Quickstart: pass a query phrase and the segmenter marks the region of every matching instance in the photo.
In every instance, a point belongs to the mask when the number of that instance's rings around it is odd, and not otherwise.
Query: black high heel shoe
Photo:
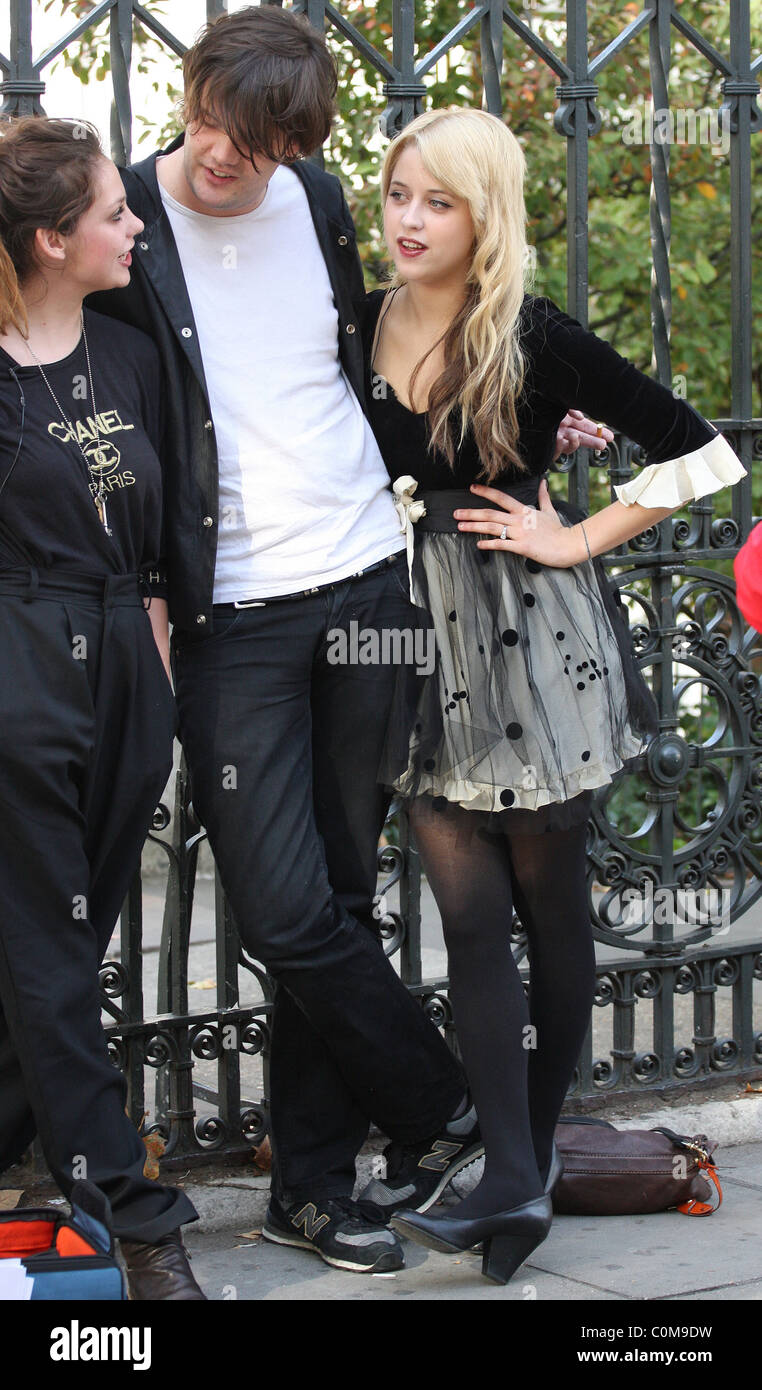
[[[555,1142],[553,1142],[550,1165],[544,1188],[545,1195],[552,1196],[553,1190],[563,1174],[564,1168],[563,1158]]]
[[[397,1232],[429,1248],[445,1253],[461,1253],[482,1244],[482,1274],[496,1283],[506,1284],[520,1266],[548,1235],[552,1219],[552,1202],[546,1194],[509,1210],[481,1218],[434,1217],[404,1210],[395,1214],[389,1223]]]

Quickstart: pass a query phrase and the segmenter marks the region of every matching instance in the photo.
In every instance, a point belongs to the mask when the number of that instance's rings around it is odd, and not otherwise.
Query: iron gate
[[[732,580],[714,562],[731,559],[753,525],[752,474],[762,451],[762,421],[752,411],[752,140],[762,120],[757,101],[762,56],[751,53],[750,0],[730,0],[729,43],[723,52],[684,16],[688,7],[666,0],[621,7],[630,18],[614,40],[595,51],[596,0],[467,3],[453,28],[421,57],[416,50],[416,0],[392,0],[391,52],[374,47],[352,20],[356,5],[305,0],[293,6],[381,75],[386,108],[378,112],[383,131],[391,136],[423,109],[436,64],[478,33],[485,107],[501,113],[505,38],[525,46],[555,77],[557,106],[547,139],[566,141],[568,312],[587,323],[590,156],[602,127],[600,76],[647,36],[653,110],[669,112],[671,43],[676,32],[703,60],[717,99],[708,113],[729,136],[732,392],[724,418],[715,420],[748,469],[729,497],[701,500],[605,557],[628,606],[637,648],[660,703],[660,729],[629,779],[629,802],[611,788],[599,797],[589,833],[590,910],[602,951],[596,1004],[610,1019],[610,1046],[596,1058],[591,1028],[572,1089],[575,1097],[711,1082],[719,1076],[750,1076],[762,1063],[762,1035],[754,1021],[754,983],[762,978],[761,932],[743,933],[742,918],[762,894],[760,640],[738,614]],[[219,883],[216,890],[216,1002],[204,1013],[188,1012],[188,949],[198,854],[205,833],[193,818],[183,769],[176,778],[174,813],[159,807],[151,836],[166,857],[168,874],[155,1015],[144,1017],[141,942],[142,885],[136,880],[121,919],[122,957],[101,972],[113,1057],[129,1076],[132,1111],[139,1118],[145,1108],[145,1066],[157,1073],[153,1124],[164,1130],[174,1157],[237,1151],[262,1137],[266,1127],[266,1087],[246,1059],[267,1058],[272,982],[242,951]],[[113,88],[112,153],[119,164],[130,159],[132,128],[130,85],[133,27],[137,20],[176,56],[184,45],[137,0],[100,0],[42,55],[33,56],[31,0],[11,0],[11,57],[0,56],[5,115],[42,112],[46,68],[93,26],[107,30]],[[397,815],[398,839],[378,852],[386,892],[398,884],[400,909],[385,916],[387,948],[431,1019],[453,1035],[445,979],[423,979],[421,957],[420,870],[401,810]],[[652,269],[650,299],[654,374],[671,386],[670,141],[650,131]],[[588,507],[592,459],[582,449],[556,466],[572,502]],[[606,455],[610,485],[628,480],[641,459],[633,443],[618,436]],[[241,971],[260,983],[261,1002],[240,1004]],[[194,1075],[200,1062],[216,1062],[216,1080],[207,1084]],[[561,11],[551,42],[541,21],[551,11]],[[715,1023],[720,999],[729,1021],[720,1037]],[[225,11],[223,0],[206,0],[209,19]],[[519,922],[514,923],[515,950],[523,958],[525,947]],[[242,1092],[261,1086],[264,1094],[247,1101]],[[209,1112],[196,1119],[197,1100]]]

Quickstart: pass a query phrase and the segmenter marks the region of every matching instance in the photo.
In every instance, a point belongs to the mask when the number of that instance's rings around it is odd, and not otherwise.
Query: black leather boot
[[[549,1170],[544,1185],[544,1193],[551,1197],[555,1187],[563,1174],[564,1168],[563,1158],[555,1142],[554,1141],[552,1148],[551,1158]]]
[[[519,1267],[549,1234],[552,1218],[552,1204],[549,1195],[543,1195],[509,1210],[478,1218],[457,1218],[457,1207],[452,1215],[432,1216],[404,1210],[393,1215],[390,1224],[398,1233],[432,1249],[446,1253],[459,1253],[478,1246],[482,1247],[482,1274],[496,1283],[507,1283]]]
[[[207,1300],[190,1270],[188,1254],[185,1249],[179,1229],[170,1232],[154,1244],[120,1240],[120,1246],[127,1272],[129,1299],[133,1301],[158,1301]]]

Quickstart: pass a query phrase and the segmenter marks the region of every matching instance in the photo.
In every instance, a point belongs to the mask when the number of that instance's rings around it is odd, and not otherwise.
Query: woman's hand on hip
[[[552,505],[546,481],[542,480],[538,495],[538,508],[528,506],[498,489],[476,484],[469,489],[494,505],[490,508],[471,510],[459,509],[453,513],[461,531],[479,533],[478,548],[485,550],[503,550],[522,555],[539,563],[553,567],[567,568],[588,558],[579,527],[566,527]]]

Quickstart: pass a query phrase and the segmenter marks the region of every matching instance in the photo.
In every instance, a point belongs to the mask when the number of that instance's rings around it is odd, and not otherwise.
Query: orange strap
[[[715,1167],[710,1158],[705,1161],[699,1160],[698,1167],[715,1186],[718,1196],[716,1205],[691,1199],[678,1206],[677,1210],[684,1214],[692,1216],[708,1216],[718,1209],[722,1202],[722,1191]]]

